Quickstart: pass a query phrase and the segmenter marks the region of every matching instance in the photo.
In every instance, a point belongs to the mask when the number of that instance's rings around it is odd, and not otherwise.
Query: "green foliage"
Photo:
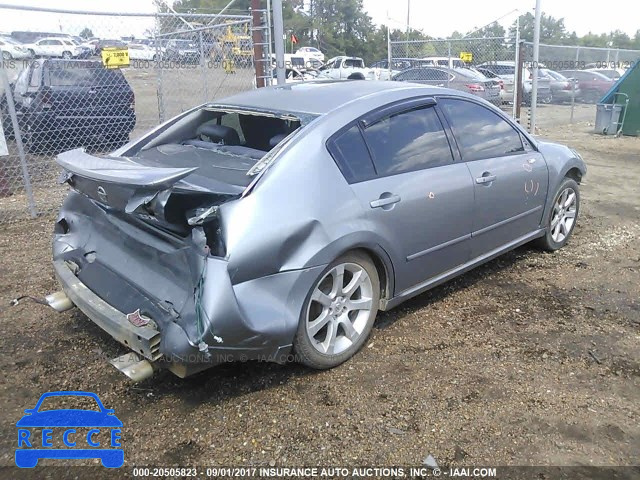
[[[287,36],[286,51],[295,50],[302,46],[314,46],[321,49],[329,58],[338,55],[361,56],[368,63],[385,58],[387,53],[387,29],[385,25],[376,26],[363,9],[363,0],[283,0],[284,29]],[[640,29],[633,38],[620,31],[598,34],[591,33],[579,38],[575,32],[568,32],[562,18],[557,19],[542,12],[540,43],[556,45],[576,45],[640,49]],[[458,51],[471,51],[477,60],[489,53],[497,58],[514,48],[515,21],[507,32],[497,21],[482,28],[468,33],[453,32],[448,38],[460,40],[452,43],[452,55],[457,56]],[[228,0],[178,0],[173,3],[175,11],[187,13],[217,13],[228,4]],[[533,42],[535,16],[529,12],[520,16],[520,35],[522,40]],[[408,56],[443,55],[441,46],[437,41],[433,44],[410,45]],[[423,31],[412,29],[408,33],[403,29],[392,29],[390,33],[392,41],[432,39]],[[227,13],[247,13],[250,8],[251,0],[236,0]],[[477,43],[465,42],[463,38],[497,38],[506,40],[491,40],[492,45],[476,52]],[[164,0],[153,0],[160,11],[168,11]],[[292,46],[290,42],[291,34],[297,36],[298,44]],[[260,8],[266,8],[266,0],[260,0]]]
[[[79,36],[82,38],[86,39],[94,37],[94,35],[91,29],[87,27],[86,27],[80,32]]]

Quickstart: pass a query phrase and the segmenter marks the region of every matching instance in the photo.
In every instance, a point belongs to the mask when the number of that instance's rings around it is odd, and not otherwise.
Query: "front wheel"
[[[315,283],[307,296],[294,342],[296,357],[300,363],[316,369],[329,369],[341,364],[353,356],[362,346],[369,336],[377,313],[380,295],[380,285],[377,271],[371,259],[363,253],[352,252],[342,256],[330,264]]]
[[[71,52],[65,51],[64,53],[63,51],[62,57],[63,59],[67,59],[67,60],[72,58],[72,56]]]
[[[554,251],[563,247],[568,241],[574,229],[578,216],[580,205],[580,196],[579,187],[576,181],[570,178],[565,178],[561,184],[555,196],[553,205],[547,216],[546,223],[546,234],[538,240],[539,246],[548,251]]]

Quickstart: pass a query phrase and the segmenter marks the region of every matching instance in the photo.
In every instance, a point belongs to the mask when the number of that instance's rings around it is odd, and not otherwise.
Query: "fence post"
[[[515,65],[514,72],[513,99],[513,103],[512,116],[514,119],[519,120],[520,111],[518,101],[518,83],[520,75],[519,71],[520,63],[520,16],[518,15],[516,22],[516,32],[514,48],[515,52],[514,67]]]
[[[573,123],[574,119],[575,101],[575,95],[576,81],[572,81],[572,87],[571,104],[570,119],[570,123]],[[575,68],[578,68],[580,52],[580,48],[578,45],[576,53]]]
[[[388,64],[387,66],[388,70],[389,80],[392,80],[392,67],[391,65],[393,56],[392,52],[391,31],[389,26],[387,26],[387,60]]]
[[[160,61],[157,65],[157,90],[158,112],[159,123],[163,123],[165,119],[165,113],[163,91],[163,67],[165,63],[165,57],[162,51],[164,38],[162,37],[158,38],[158,32],[161,31],[161,21],[160,17],[156,15],[156,29],[154,37],[154,43],[156,44],[157,54],[159,55]]]
[[[199,43],[200,55],[201,73],[203,88],[203,103],[206,103],[208,100],[207,77],[206,73],[207,63],[205,59],[203,33],[201,29],[199,32]]]
[[[37,212],[33,195],[32,187],[27,166],[25,153],[21,135],[20,128],[17,118],[13,96],[8,78],[2,57],[2,52],[0,48],[0,61],[3,65],[0,69],[0,74],[7,103],[8,111],[11,119],[14,132],[14,136],[17,147],[21,165],[22,173],[28,204],[28,208],[32,218],[37,217]]]
[[[448,63],[447,68],[451,68],[451,42],[449,41],[447,42],[448,52]],[[450,85],[450,75],[447,75],[447,87],[451,86]]]
[[[514,89],[516,92],[516,121],[520,123],[521,115],[521,105],[523,97],[523,80],[521,77],[524,64],[524,48],[525,42],[521,41],[518,47],[519,52],[518,55],[518,63],[515,70],[514,75]]]

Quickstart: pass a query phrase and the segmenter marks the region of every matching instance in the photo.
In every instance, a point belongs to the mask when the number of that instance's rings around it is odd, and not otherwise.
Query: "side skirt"
[[[544,235],[546,229],[539,229],[514,240],[503,246],[486,253],[454,268],[417,285],[401,292],[396,296],[389,300],[381,301],[381,310],[385,311],[393,308],[405,301],[441,284],[476,267],[520,246]]]

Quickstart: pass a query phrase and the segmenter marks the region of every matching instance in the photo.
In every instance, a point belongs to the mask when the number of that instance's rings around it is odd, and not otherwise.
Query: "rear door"
[[[345,175],[352,184],[352,188],[375,227],[376,233],[384,237],[386,250],[392,258],[395,271],[397,294],[467,261],[470,253],[471,212],[473,204],[473,185],[466,166],[461,163],[454,163],[449,141],[432,99],[419,104],[399,105],[368,117],[357,123],[335,140],[332,153],[351,169]]]
[[[540,228],[548,186],[548,173],[545,160],[507,120],[492,109],[474,101],[456,98],[442,98],[438,103],[451,127],[462,159],[466,164],[474,183],[475,200],[472,217],[472,259],[503,246]]]

